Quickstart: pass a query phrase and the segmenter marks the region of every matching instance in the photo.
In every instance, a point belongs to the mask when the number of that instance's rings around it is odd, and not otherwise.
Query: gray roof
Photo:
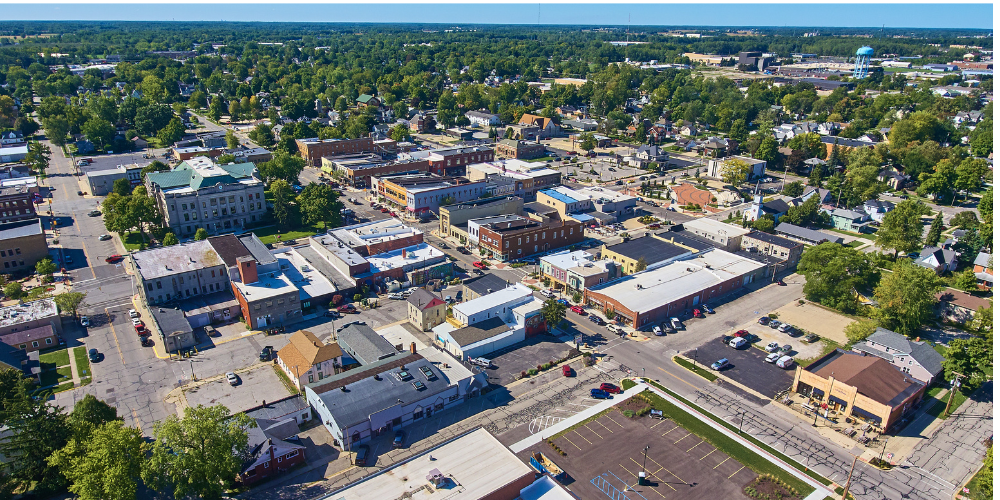
[[[423,288],[418,288],[407,298],[407,302],[420,310],[425,309],[430,304],[436,300],[440,303],[444,303],[442,300],[430,292]]]
[[[866,218],[866,214],[850,210],[840,209],[834,209],[831,214],[833,216],[847,219],[851,220],[862,219]]]
[[[697,235],[686,230],[674,230],[673,228],[682,227],[684,226],[673,225],[671,228],[654,234],[658,237],[673,241],[677,244],[692,248],[699,252],[707,250],[712,248],[721,247],[722,245]]]
[[[248,235],[239,236],[240,241],[257,262],[259,266],[265,266],[271,264],[275,264],[278,260],[269,251],[267,247],[257,238],[255,234],[252,233]]]
[[[488,339],[509,331],[510,329],[503,320],[497,317],[493,317],[483,321],[455,330],[450,333],[451,337],[462,347],[468,346],[477,342]]]
[[[774,229],[778,233],[793,236],[810,242],[817,243],[824,241],[830,241],[836,243],[843,243],[843,237],[830,235],[822,232],[809,229],[787,223],[781,223]]]
[[[15,369],[20,370],[22,369],[22,364],[27,358],[25,351],[18,349],[3,342],[0,342],[0,364],[5,364]]]
[[[659,239],[651,237],[640,237],[606,247],[608,250],[619,254],[629,258],[637,260],[644,257],[648,265],[682,255],[690,251],[681,247]]]
[[[485,273],[484,275],[469,281],[465,283],[466,289],[479,296],[498,291],[510,286],[511,284],[497,275],[492,273]]]
[[[337,341],[343,350],[362,365],[367,365],[394,355],[397,351],[386,339],[379,335],[369,326],[363,323],[352,323],[342,327],[338,330]]]
[[[802,244],[782,237],[754,230],[745,236],[751,238],[784,248],[790,249],[802,245]]]
[[[39,327],[13,332],[0,336],[0,341],[11,346],[16,346],[34,341],[38,341],[53,336],[54,332],[52,325],[44,325]]]
[[[974,264],[981,266],[985,268],[992,269],[991,259],[992,255],[989,253],[983,252],[979,252],[975,259]]]
[[[160,330],[164,335],[169,336],[178,332],[183,333],[193,332],[190,324],[186,318],[184,312],[180,308],[166,307],[150,307],[152,314]]]
[[[29,220],[5,223],[0,225],[0,241],[29,236],[43,234],[42,224],[40,219]]]
[[[278,420],[282,420],[289,416],[294,416],[307,410],[310,407],[303,397],[297,395],[293,395],[280,400],[263,404],[243,412],[253,418],[259,419]]]
[[[908,354],[931,374],[936,376],[942,369],[943,356],[939,353],[927,342],[914,342],[903,335],[884,328],[878,327],[866,340],[856,344],[851,348],[891,361],[893,353],[904,353]],[[874,349],[866,345],[865,342],[871,342],[889,348],[891,352],[887,352],[883,349]]]

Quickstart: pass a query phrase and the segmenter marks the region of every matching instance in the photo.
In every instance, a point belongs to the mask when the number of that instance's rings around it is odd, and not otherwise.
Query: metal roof
[[[352,323],[342,327],[338,330],[337,341],[346,353],[363,365],[367,365],[394,355],[397,351],[388,341],[379,335],[369,326],[363,323]]]

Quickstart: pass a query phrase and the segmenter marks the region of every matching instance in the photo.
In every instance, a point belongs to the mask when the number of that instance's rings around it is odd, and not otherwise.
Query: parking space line
[[[691,432],[690,432],[684,436],[680,438],[676,441],[673,443],[676,444],[680,442],[680,441],[686,438],[691,435]]]
[[[714,467],[713,466],[713,470],[716,469],[724,463],[730,459],[731,458],[727,456],[726,458]]]
[[[589,425],[582,425],[581,427],[586,429],[590,431],[596,435],[599,439],[603,439],[603,436],[598,433],[592,429],[587,426]]]
[[[605,428],[609,433],[613,433],[613,431],[602,423],[601,424],[600,419],[592,421]]]
[[[650,429],[654,428],[659,425],[663,423],[669,421],[665,419],[664,419],[650,427]]]
[[[564,439],[575,447],[577,447],[579,451],[582,451],[582,448],[581,448],[573,442],[570,440],[564,435],[563,438]]]
[[[675,430],[681,426],[677,425],[661,435],[661,437],[665,436]]]
[[[581,434],[575,429],[572,431],[574,432],[579,436],[590,444],[593,445],[593,443]]]
[[[678,491],[673,486],[666,482],[656,477],[656,473],[654,473],[647,471],[649,476],[657,480],[657,482],[665,485],[669,487],[674,491]],[[638,466],[642,467],[636,460],[630,457],[630,459]],[[657,491],[658,495],[659,493],[661,497],[665,496],[654,489],[653,491]],[[661,466],[661,471],[666,469]],[[621,466],[624,468],[624,465]]]
[[[689,483],[678,476],[671,471],[660,464],[654,459],[650,458],[649,460],[653,463],[661,467],[680,481],[684,484],[691,484]]]
[[[700,459],[698,460],[703,460],[716,451],[716,450],[714,447],[712,450]]]
[[[742,467],[728,477],[730,479],[745,468],[745,466],[742,466]]]
[[[624,426],[613,418],[609,416],[607,418],[611,421],[618,425],[622,428],[624,428]]]
[[[704,443],[704,440],[702,440],[695,445],[690,448],[686,451],[688,453],[694,449],[695,448],[699,446],[703,443]]]

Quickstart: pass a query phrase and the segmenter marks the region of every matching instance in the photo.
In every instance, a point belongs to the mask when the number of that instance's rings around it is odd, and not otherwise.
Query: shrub
[[[527,376],[527,372],[526,371],[522,371],[520,374],[520,378],[525,378]]]
[[[772,319],[777,319],[778,317],[778,315],[774,313],[770,313],[769,312],[768,317]]]
[[[622,413],[626,418],[631,418],[636,414],[631,410],[623,410]]]
[[[537,365],[536,364],[536,369],[537,371],[541,371],[543,369],[541,364]]]
[[[538,370],[534,368],[528,370],[528,374],[531,376],[533,376],[537,374],[538,372]]]

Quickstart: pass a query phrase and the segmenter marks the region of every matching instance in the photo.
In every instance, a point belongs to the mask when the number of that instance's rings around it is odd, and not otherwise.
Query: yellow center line
[[[575,429],[572,431],[574,432],[579,436],[590,444],[592,445],[593,443],[581,434]]]
[[[141,431],[141,423],[137,415],[136,409],[132,409],[132,412],[136,428]]]
[[[104,308],[106,315],[108,318],[108,323],[111,329],[115,342],[117,351],[118,351],[121,360],[123,364],[125,363],[123,355],[120,346],[116,333],[113,323],[111,320],[110,315],[108,308]]]
[[[716,469],[724,463],[729,460],[730,457],[727,456],[725,459],[714,467],[713,466],[713,470]]]
[[[704,460],[706,458],[715,451],[717,450],[713,448],[712,450],[700,459],[700,460]]]
[[[704,440],[703,440],[699,442],[698,443],[687,450],[688,453],[698,446],[704,442]]]
[[[673,443],[675,444],[679,443],[679,441],[683,440],[687,437],[691,435],[690,431],[689,433],[680,438],[676,441]]]
[[[742,466],[742,467],[728,477],[729,478],[731,479],[734,476],[739,472],[745,468],[745,466]]]
[[[657,367],[662,371],[670,375],[684,383],[697,390],[700,390],[700,388],[684,380],[676,375],[673,374],[667,371],[661,367]]]

